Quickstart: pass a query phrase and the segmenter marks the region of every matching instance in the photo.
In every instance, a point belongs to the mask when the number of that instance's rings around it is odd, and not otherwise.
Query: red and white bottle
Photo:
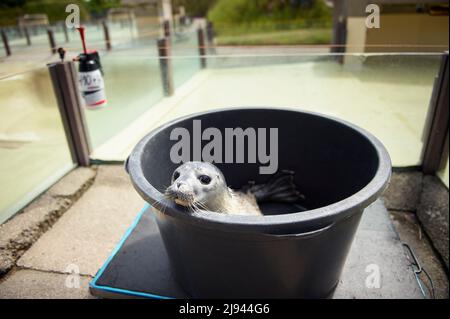
[[[79,87],[87,108],[92,109],[100,108],[106,106],[107,102],[103,77],[103,72],[98,52],[94,50],[90,51],[86,50],[85,35],[85,27],[80,27],[78,28],[80,35],[83,48],[83,52],[76,59],[79,63],[78,73]]]
[[[78,58],[79,63],[78,74],[79,85],[82,97],[84,98],[86,107],[93,109],[99,108],[105,106],[107,102],[103,77],[99,56],[97,51],[91,51],[91,52],[80,54]]]

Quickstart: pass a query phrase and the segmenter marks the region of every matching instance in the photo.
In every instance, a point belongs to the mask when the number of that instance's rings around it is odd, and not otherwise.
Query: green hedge
[[[311,1],[311,6],[293,5],[291,1],[271,0],[218,0],[217,4],[208,12],[208,19],[214,23],[215,28],[219,35],[230,35],[245,32],[284,30],[303,28],[319,28],[330,27],[332,22],[332,13],[331,8],[327,7],[324,0],[317,0]],[[301,1],[296,2],[301,4]]]
[[[66,6],[69,4],[75,4],[79,5],[80,11],[80,17],[82,21],[90,20],[90,13],[98,15],[104,14],[107,9],[120,6],[120,0],[92,0],[88,2],[81,0],[38,0],[16,1],[9,0],[7,2],[0,4],[0,26],[12,26],[17,25],[18,17],[27,14],[47,14],[47,15],[51,24],[57,21],[64,21],[68,15],[65,11]]]
[[[205,17],[210,9],[218,1],[216,0],[172,0],[172,8],[175,14],[176,13],[178,12],[178,7],[183,5],[185,9],[187,14],[191,16],[198,17]]]

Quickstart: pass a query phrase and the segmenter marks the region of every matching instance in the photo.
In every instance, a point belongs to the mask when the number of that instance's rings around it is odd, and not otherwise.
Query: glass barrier
[[[12,53],[13,54],[27,47],[26,39],[24,33],[21,33],[18,28],[14,27],[15,28],[5,28],[5,33],[7,37],[9,46]],[[6,56],[6,54],[3,41],[0,38],[0,56]]]
[[[196,73],[200,70],[200,62],[198,56],[199,53],[198,48],[197,32],[192,27],[189,31],[175,32],[171,38],[171,49],[173,70],[174,84],[175,88],[179,87],[188,80]]]
[[[79,41],[79,37],[78,33],[76,29],[68,28],[64,28],[64,23],[61,22],[51,27],[54,33],[55,42],[57,47],[62,47],[66,48],[71,45],[80,43]]]
[[[22,46],[26,43],[24,42],[23,44],[21,40],[22,36],[18,28],[14,27],[9,27],[3,29],[4,32],[7,37],[10,48],[17,45]],[[0,56],[6,56],[6,54],[3,41],[4,40],[0,39]]]
[[[135,23],[131,20],[123,20],[125,21],[110,22],[108,23],[110,36],[111,36],[111,43],[114,48],[125,48],[130,47],[130,45],[137,37],[137,31]]]
[[[47,34],[48,27],[46,26],[40,26],[36,27],[29,27],[29,29],[28,30],[31,42],[31,48],[34,50],[45,50],[49,53],[50,47],[48,33]],[[26,46],[26,40],[24,36],[21,40]],[[56,42],[56,38],[55,41],[57,45],[58,43]]]
[[[88,49],[96,49],[98,50],[103,49],[106,47],[103,27],[101,23],[91,23],[82,25],[85,27],[85,34],[86,44]],[[76,40],[71,44],[71,48],[73,46],[81,52],[82,47],[80,37],[77,30],[76,33],[75,38]]]
[[[119,55],[106,55],[102,56],[102,64],[104,71],[105,88],[107,99],[107,106],[97,109],[85,109],[85,114],[92,145],[94,149],[98,147],[130,124],[135,120],[143,113],[150,109],[153,105],[163,97],[163,92],[158,59],[154,58],[145,58],[141,57],[137,58],[127,54]],[[156,55],[156,46],[153,44],[153,55]]]
[[[127,49],[134,50],[141,47],[151,46],[153,50],[155,45],[155,40],[160,34],[160,26],[151,23],[137,26],[136,21],[121,21],[117,22],[109,22],[107,23],[111,46],[113,50],[125,50]],[[86,37],[86,42],[88,49],[104,50],[106,46],[104,29],[102,23],[98,22],[84,25],[86,29],[85,33]],[[70,44],[70,48],[80,50],[81,46],[78,33],[75,36],[76,41]]]
[[[22,208],[35,197],[55,182],[74,167],[51,82],[47,67],[36,70],[0,79],[0,186],[0,224]]]
[[[412,166],[421,164],[422,133],[431,96],[434,79],[438,71],[442,54],[355,54],[335,55],[325,52],[311,53],[301,48],[273,48],[257,49],[244,47],[222,48],[218,47],[215,55],[208,56],[206,78],[185,97],[174,105],[171,114],[158,124],[188,114],[218,108],[247,106],[288,107],[331,115],[348,121],[367,129],[380,139],[387,148],[392,158],[394,166]]]

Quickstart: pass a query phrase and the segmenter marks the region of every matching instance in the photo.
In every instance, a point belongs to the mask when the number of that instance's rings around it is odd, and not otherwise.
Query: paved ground
[[[65,176],[44,193],[6,222],[0,225],[0,277],[9,271],[28,248],[34,243],[57,222],[60,217],[71,207],[94,182],[96,174],[96,169],[94,166],[89,168],[85,167],[75,169]]]
[[[445,299],[449,298],[448,278],[444,264],[435,252],[430,242],[430,240],[419,224],[415,213],[400,211],[390,211],[390,215],[394,225],[402,241],[407,242],[419,258],[420,262],[431,276],[435,290],[435,294],[436,298]],[[426,281],[425,277],[422,273],[421,277]]]
[[[377,201],[366,210],[361,221],[341,278],[341,281],[333,297],[337,298],[423,298],[414,277],[400,240],[389,218],[388,213],[382,201]],[[370,281],[378,274],[380,275],[379,288],[377,288],[376,281]]]
[[[61,218],[50,231],[43,235],[18,262],[19,267],[55,272],[66,272],[67,267],[75,265],[79,268],[80,274],[93,276],[97,271],[133,220],[136,215],[145,203],[132,188],[122,166],[100,166],[98,170],[96,180],[93,185],[71,209],[65,214]]]
[[[131,185],[128,177],[121,166],[99,166],[94,183],[82,196],[17,262],[17,266],[5,277],[0,282],[0,298],[88,298],[87,284],[104,262],[144,204]],[[360,225],[339,285],[335,294],[335,298],[418,298],[422,297],[398,237],[382,202],[378,201],[366,211]],[[366,288],[367,277],[375,271],[380,273],[380,288]]]

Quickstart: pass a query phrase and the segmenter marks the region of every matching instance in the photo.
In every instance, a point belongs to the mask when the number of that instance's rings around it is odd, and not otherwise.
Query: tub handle
[[[318,235],[328,230],[334,226],[334,222],[330,224],[321,228],[307,232],[300,233],[284,234],[277,234],[265,233],[263,234],[270,237],[283,238],[304,238],[313,237]]]
[[[129,156],[128,156],[125,161],[124,164],[124,168],[127,173],[128,174],[129,174],[129,170],[128,166],[129,160]]]

